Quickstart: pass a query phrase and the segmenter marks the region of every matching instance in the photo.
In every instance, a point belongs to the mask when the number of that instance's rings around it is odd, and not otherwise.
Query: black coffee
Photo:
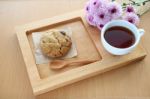
[[[131,46],[135,43],[135,37],[132,32],[128,29],[124,27],[119,26],[116,26],[112,27],[106,30],[105,34],[104,35],[105,40],[111,45],[118,48],[127,48]]]

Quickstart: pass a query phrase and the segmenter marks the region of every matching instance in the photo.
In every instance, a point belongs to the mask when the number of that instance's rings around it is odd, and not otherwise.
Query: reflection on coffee
[[[127,48],[131,46],[135,43],[135,37],[133,33],[128,29],[124,27],[118,26],[113,26],[115,27],[108,28],[105,33],[104,36],[105,40],[111,45],[118,48]]]

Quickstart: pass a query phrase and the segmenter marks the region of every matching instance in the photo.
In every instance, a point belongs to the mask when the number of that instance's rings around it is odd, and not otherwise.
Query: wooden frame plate
[[[84,17],[84,13],[83,10],[79,10],[81,11],[78,11],[47,19],[46,19],[21,26],[16,27],[16,30],[19,43],[23,56],[26,66],[29,77],[33,90],[34,95],[39,95],[47,92],[74,82],[102,73],[122,66],[137,60],[139,60],[145,57],[146,53],[144,49],[142,48],[141,44],[131,53],[127,55],[121,56],[114,56],[105,51],[105,50],[101,44],[100,39],[100,34],[99,30],[93,27],[89,26]],[[46,70],[49,70],[48,65],[48,64],[44,65],[40,65],[40,69],[39,66],[35,64],[35,61],[33,52],[34,52],[31,38],[30,34],[33,32],[41,31],[45,31],[50,29],[53,28],[60,28],[64,26],[64,25],[73,27],[74,31],[78,30],[82,28],[81,32],[87,32],[82,36],[84,37],[85,36],[89,39],[85,39],[89,41],[89,45],[83,44],[84,48],[85,47],[93,46],[90,48],[93,48],[89,53],[85,54],[80,53],[80,54],[82,58],[82,55],[86,58],[90,57],[91,58],[99,59],[99,61],[86,65],[83,66],[70,68],[66,70],[60,72],[56,72],[54,73]],[[78,42],[79,48],[83,47]],[[76,38],[79,39],[80,37]],[[85,48],[84,51],[86,51]]]
[[[75,57],[68,59],[63,59],[66,61],[79,60],[83,59],[87,59],[92,61],[93,60],[100,60],[102,59],[99,52],[98,51],[89,34],[83,23],[82,19],[78,17],[77,17],[67,20],[64,22],[63,21],[58,23],[52,24],[48,26],[40,28],[35,29],[27,32],[27,37],[33,54],[37,52],[36,51],[33,42],[32,37],[32,33],[35,32],[43,33],[44,31],[48,31],[52,29],[67,29],[67,28],[71,30],[72,32],[72,37],[76,47],[78,55]],[[57,70],[58,71],[50,69],[50,67],[48,63],[46,64],[37,64],[37,67],[41,78],[43,79],[47,77],[53,76],[66,71],[78,67],[76,66],[69,66],[65,68]],[[88,53],[93,53],[90,55],[86,54]]]

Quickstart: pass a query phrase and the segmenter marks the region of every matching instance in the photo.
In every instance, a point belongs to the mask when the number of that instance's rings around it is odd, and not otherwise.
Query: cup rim
[[[124,20],[113,20],[109,22],[106,25],[104,25],[104,27],[102,28],[101,35],[102,38],[105,42],[106,43],[113,48],[117,49],[117,50],[128,50],[134,48],[139,43],[140,37],[138,36],[137,39],[135,40],[134,44],[131,45],[132,45],[126,48],[119,48],[111,45],[111,44],[108,43],[104,37],[105,32],[108,28],[105,27],[108,27],[108,25],[112,24],[113,22],[124,22],[135,28],[137,33],[138,32],[138,28],[132,24],[131,23]],[[135,37],[135,33],[133,33]],[[128,28],[130,30],[129,28]],[[117,25],[116,25],[117,26]],[[123,27],[123,26],[122,26]],[[106,28],[106,29],[105,28]],[[104,29],[105,29],[105,30]]]

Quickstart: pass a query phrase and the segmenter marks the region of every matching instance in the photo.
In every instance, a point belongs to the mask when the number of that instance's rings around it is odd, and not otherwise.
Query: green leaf
[[[124,6],[126,6],[126,3],[121,4]]]

